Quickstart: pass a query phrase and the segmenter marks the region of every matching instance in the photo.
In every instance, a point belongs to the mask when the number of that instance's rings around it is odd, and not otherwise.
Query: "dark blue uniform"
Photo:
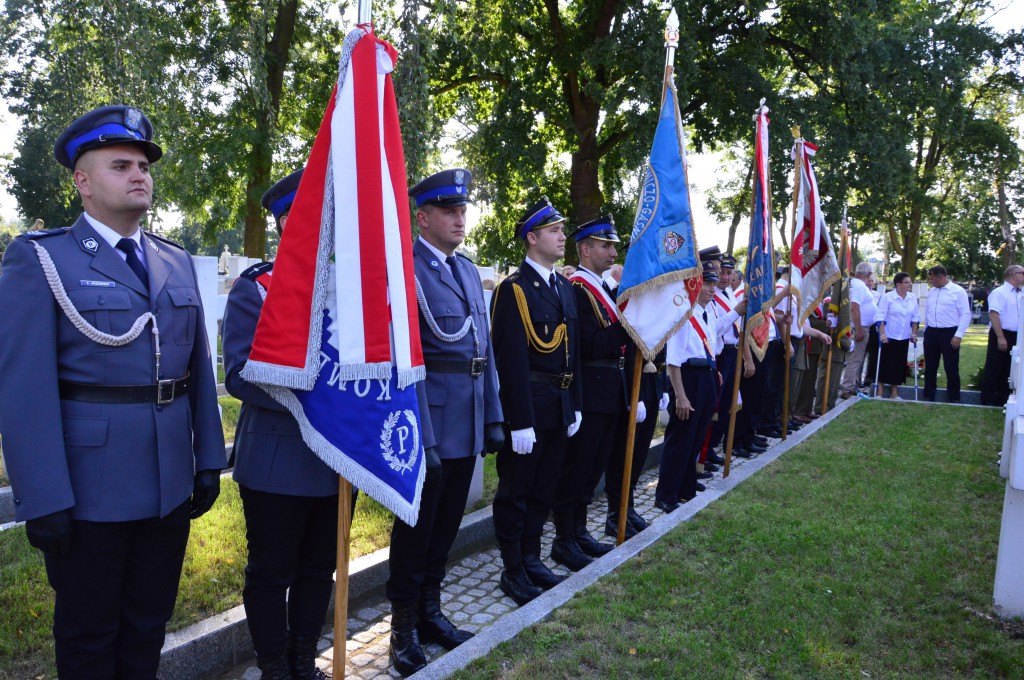
[[[7,249],[0,284],[0,431],[19,520],[30,520],[68,509],[72,518],[70,553],[46,556],[48,576],[57,596],[54,626],[60,677],[154,678],[166,623],[172,610],[189,530],[189,502],[197,471],[222,469],[226,465],[214,376],[194,266],[189,255],[177,245],[146,233],[142,237],[149,288],[82,216],[71,228],[18,237]],[[152,311],[159,327],[160,373],[155,368],[156,339],[149,325],[137,339],[119,348],[101,344],[84,335],[57,305],[32,242],[45,247],[71,302],[87,323],[106,334],[125,334],[140,315]],[[90,400],[87,386],[144,386],[154,389],[158,379],[182,379],[174,399],[114,403]]]

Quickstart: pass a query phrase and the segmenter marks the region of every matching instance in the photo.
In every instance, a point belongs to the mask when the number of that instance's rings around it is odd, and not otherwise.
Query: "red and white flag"
[[[840,276],[838,263],[821,208],[818,186],[811,160],[819,148],[815,145],[798,138],[791,153],[799,169],[799,190],[796,197],[796,222],[790,262],[790,272],[793,296],[797,303],[798,314],[794,314],[795,322],[801,326],[829,291],[831,286]]]

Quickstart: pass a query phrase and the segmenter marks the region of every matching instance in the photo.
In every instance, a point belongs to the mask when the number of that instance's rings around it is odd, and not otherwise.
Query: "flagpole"
[[[822,401],[822,406],[821,415],[824,415],[828,409],[828,398],[830,387],[830,376],[832,361],[831,361],[835,343],[837,342],[836,327],[829,328],[829,334],[832,340],[829,346],[824,388],[824,395]],[[847,232],[844,218],[844,225],[842,230],[840,256],[845,258],[845,253],[848,247]],[[841,276],[839,289],[840,293],[840,299],[837,303],[836,320],[838,324],[839,313],[842,303],[842,278]],[[846,275],[849,276],[848,266]]]
[[[803,149],[799,126],[794,126],[791,129],[795,142],[794,188],[792,214],[792,226],[790,244],[791,255],[789,279],[787,285],[787,316],[792,317],[792,296],[793,263],[792,250],[795,245],[798,220],[798,205],[801,188],[801,176]],[[791,339],[791,322],[787,322],[783,330],[784,340],[784,355],[786,359],[784,366],[784,397],[782,407],[782,441],[787,440],[789,424],[790,363]]]
[[[738,409],[738,403],[742,366],[742,359],[745,348],[745,318],[739,334],[733,382],[728,430],[727,432],[723,478],[727,478],[730,474],[735,432],[736,416]]]
[[[617,532],[617,544],[622,544],[625,539],[626,518],[631,487],[632,468],[641,375],[643,355],[637,348],[633,370],[633,380],[630,398],[629,420],[628,424],[620,499]],[[679,39],[679,23],[677,14],[673,7],[667,19],[664,33],[666,53],[662,98],[663,102],[672,76],[674,57]],[[657,418],[658,413],[647,415]]]

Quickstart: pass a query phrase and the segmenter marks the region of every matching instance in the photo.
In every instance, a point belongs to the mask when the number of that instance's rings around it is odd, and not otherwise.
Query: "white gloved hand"
[[[511,431],[512,443],[512,448],[515,453],[523,455],[532,453],[533,447],[536,440],[535,432],[533,427]]]
[[[660,412],[667,409],[669,402],[669,393],[663,393],[659,401],[659,405],[658,406]]]
[[[837,317],[835,314],[829,313],[826,318],[827,322],[827,328],[835,328],[837,324]]]
[[[645,404],[643,401],[638,401],[637,407],[636,424],[642,423],[645,421],[647,413]]]
[[[575,419],[574,423],[570,425],[567,429],[567,434],[569,438],[575,435],[579,429],[582,421],[582,413],[579,411],[575,411]]]

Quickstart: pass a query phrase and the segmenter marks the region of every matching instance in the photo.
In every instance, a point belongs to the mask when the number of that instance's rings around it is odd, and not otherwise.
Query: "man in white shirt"
[[[854,337],[854,346],[847,361],[840,387],[840,397],[845,398],[853,395],[857,388],[857,383],[861,375],[868,345],[868,333],[875,320],[877,312],[877,304],[872,293],[876,283],[873,265],[868,262],[860,262],[850,280],[850,306]]]
[[[949,403],[960,403],[959,347],[971,320],[970,306],[966,290],[951,281],[944,266],[937,265],[927,270],[927,278],[930,285],[926,303],[924,342],[925,368],[925,384],[923,396],[924,401],[935,401],[938,364],[941,355],[947,380],[947,392]]]
[[[985,405],[1001,406],[1005,404],[1009,395],[1010,350],[1016,343],[1020,320],[1018,304],[1024,293],[1024,265],[1011,265],[1004,272],[1004,283],[989,294],[988,302],[990,325],[984,376],[981,393],[981,403]]]

